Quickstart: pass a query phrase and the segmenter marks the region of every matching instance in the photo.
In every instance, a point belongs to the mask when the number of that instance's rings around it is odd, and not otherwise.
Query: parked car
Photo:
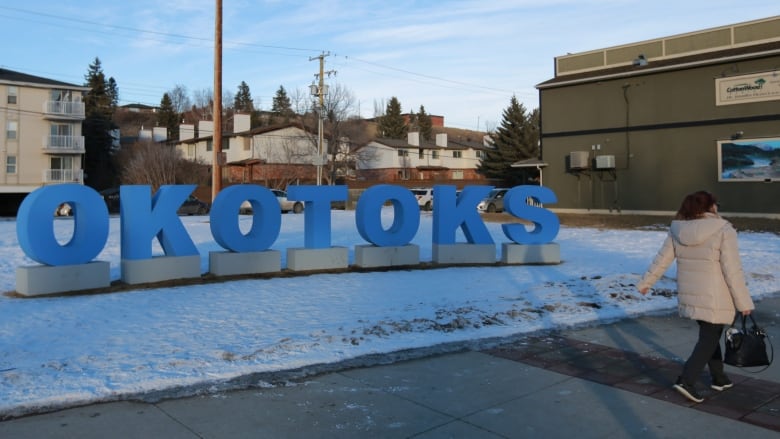
[[[64,216],[72,216],[72,209],[69,203],[63,203],[58,206],[58,207],[55,212],[55,216],[61,217]]]
[[[504,198],[509,188],[496,188],[491,191],[485,199],[480,202],[477,206],[478,211],[483,212],[487,212],[491,213],[496,212],[503,212],[504,208]]]
[[[193,196],[189,196],[182,204],[178,210],[178,215],[204,215],[208,213],[210,209],[208,204],[204,202]]]
[[[304,211],[304,204],[299,201],[287,200],[287,194],[285,191],[276,189],[271,189],[271,191],[276,197],[279,202],[281,211],[284,213],[291,212],[298,214]],[[252,207],[250,201],[245,201],[240,208],[240,214],[252,214]]]
[[[99,193],[103,198],[105,202],[108,209],[109,213],[119,213],[120,209],[120,192],[119,188],[115,187],[102,190]]]
[[[416,198],[421,209],[428,211],[432,210],[433,204],[433,188],[424,188],[418,187],[416,188],[412,188],[410,189]]]

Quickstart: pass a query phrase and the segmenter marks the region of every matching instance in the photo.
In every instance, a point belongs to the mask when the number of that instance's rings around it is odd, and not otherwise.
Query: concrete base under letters
[[[418,265],[420,260],[419,255],[419,246],[414,244],[409,244],[402,246],[395,246],[381,247],[373,245],[359,245],[355,246],[355,265],[362,267],[384,267],[397,266]]]
[[[86,264],[55,266],[42,265],[18,267],[16,271],[16,291],[20,294],[27,296],[32,296],[109,287],[110,283],[110,263],[105,261],[93,261]]]
[[[502,243],[502,257],[501,262],[509,264],[560,264],[560,248],[559,243],[533,244]]]
[[[281,271],[281,253],[276,250],[267,250],[265,251],[240,253],[227,251],[209,252],[209,272],[217,276],[223,276],[262,273],[277,272]]]
[[[121,259],[121,280],[128,284],[137,284],[157,282],[178,279],[195,278],[200,277],[201,273],[200,268],[200,255],[192,255],[190,256],[159,256],[148,259],[136,260]]]
[[[345,247],[331,247],[320,249],[298,248],[287,248],[287,268],[294,271],[303,271],[348,268],[348,249]]]
[[[492,263],[496,263],[496,248],[494,244],[480,244],[456,243],[454,244],[433,244],[432,249],[432,262],[442,264],[471,264]]]

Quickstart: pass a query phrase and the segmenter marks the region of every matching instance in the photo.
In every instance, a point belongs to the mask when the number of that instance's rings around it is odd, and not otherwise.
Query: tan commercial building
[[[701,189],[712,191],[719,197],[724,213],[780,217],[780,16],[559,57],[555,59],[555,78],[537,85],[540,95],[542,158],[548,165],[544,172],[544,184],[557,193],[559,210],[664,213],[675,212],[685,194]]]
[[[0,195],[2,215],[13,215],[24,196],[43,185],[62,183],[84,183],[82,162],[85,151],[82,123],[85,117],[85,107],[81,97],[88,88],[4,69],[0,69],[0,132]]]

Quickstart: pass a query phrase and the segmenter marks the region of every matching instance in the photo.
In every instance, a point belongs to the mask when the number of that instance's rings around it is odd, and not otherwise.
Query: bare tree
[[[203,163],[198,163],[183,159],[180,151],[173,146],[147,141],[134,143],[130,148],[123,148],[121,154],[121,178],[122,184],[138,184],[151,185],[154,192],[162,185],[175,184],[207,184],[209,180],[208,171],[208,166]]]
[[[167,92],[171,100],[174,109],[179,115],[191,109],[191,101],[189,97],[187,88],[184,85],[176,84],[173,89]]]
[[[377,118],[384,116],[386,107],[387,105],[384,99],[382,99],[378,101],[375,99],[373,103],[374,107],[374,117]]]
[[[356,124],[347,124],[350,118],[358,119],[356,112],[356,99],[352,91],[343,85],[337,83],[330,86],[328,93],[325,97],[325,126],[330,138],[328,152],[330,156],[329,164],[330,170],[330,183],[334,184],[338,173],[345,176],[350,174],[349,169],[351,164],[354,171],[354,163],[352,163],[350,138],[354,137],[360,132],[355,130]]]
[[[307,91],[303,91],[299,88],[294,89],[288,94],[293,112],[298,115],[302,115],[308,112],[312,107],[313,109],[314,100],[313,96]]]
[[[213,91],[210,87],[205,89],[197,90],[193,92],[193,108],[200,113],[203,120],[211,120],[213,112]]]

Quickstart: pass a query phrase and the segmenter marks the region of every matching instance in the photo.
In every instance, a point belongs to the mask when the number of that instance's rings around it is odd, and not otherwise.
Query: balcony
[[[85,103],[78,101],[46,101],[44,104],[44,113],[47,118],[55,118],[78,119],[83,120],[85,117]]]
[[[79,183],[83,184],[83,170],[77,169],[48,169],[44,171],[43,179],[44,183]]]
[[[45,153],[56,154],[81,154],[85,153],[84,140],[83,136],[50,135],[49,135],[44,137],[43,143],[44,147],[43,148]]]

